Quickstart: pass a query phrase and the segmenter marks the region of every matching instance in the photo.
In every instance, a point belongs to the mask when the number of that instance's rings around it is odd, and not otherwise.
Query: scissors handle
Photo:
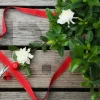
[[[6,68],[5,66],[0,72],[0,77],[7,71],[9,67]]]
[[[5,54],[0,50],[0,62],[5,66],[0,72],[0,77],[10,68],[13,66],[16,67],[16,63],[11,62]]]

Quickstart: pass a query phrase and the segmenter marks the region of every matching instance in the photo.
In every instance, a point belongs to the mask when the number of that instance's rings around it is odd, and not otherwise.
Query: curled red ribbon
[[[8,7],[4,10],[2,18],[2,32],[0,36],[0,38],[4,35],[5,35],[7,30],[6,27],[5,18],[5,14],[7,11],[8,10],[12,8],[16,9],[16,10],[30,15],[37,16],[44,18],[47,18],[46,13],[47,12],[43,10],[33,9],[28,8],[14,7]],[[56,16],[56,13],[54,12],[51,13],[55,16]]]
[[[9,69],[8,69],[14,76],[22,86],[27,92],[32,99],[33,100],[38,100],[33,91],[30,85],[26,79],[24,77],[17,69],[18,64],[16,63],[12,63],[2,52],[1,50],[0,52],[0,60],[3,64],[7,65],[9,65],[5,67],[8,67],[9,66]],[[46,12],[42,10],[32,9],[27,8],[13,7],[9,7],[5,9],[3,13],[2,22],[2,34],[0,36],[1,38],[5,33],[6,35],[6,29],[7,31],[6,26],[5,19],[4,17],[7,10],[11,8],[14,8],[19,11],[24,13],[32,15],[41,17],[46,18],[47,18],[46,13]],[[52,78],[51,79],[48,90],[45,96],[42,100],[45,100],[48,95],[49,91],[50,88],[57,78],[66,71],[69,66],[71,62],[71,59],[69,55],[63,62],[58,69],[54,74]],[[54,13],[53,13],[54,15],[56,14]],[[10,75],[9,73],[8,77]],[[6,76],[7,78],[7,75]]]

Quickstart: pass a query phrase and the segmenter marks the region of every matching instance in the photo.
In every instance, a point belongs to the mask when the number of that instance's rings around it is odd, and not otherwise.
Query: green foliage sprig
[[[85,81],[80,84],[85,87],[90,87],[91,95],[92,93],[91,100],[96,100],[97,97],[100,96],[100,74],[100,0],[57,0],[57,4],[55,7],[56,16],[54,16],[50,10],[51,9],[46,9],[49,22],[50,22],[50,27],[45,37],[47,39],[45,43],[50,46],[50,49],[53,50],[57,50],[61,57],[62,55],[63,57],[65,47],[68,46],[70,50],[70,55],[72,59],[72,63],[70,64],[69,71],[72,72],[77,71],[82,74],[83,78],[84,76]],[[68,27],[68,23],[62,24],[57,23],[57,21],[63,10],[67,10],[69,9],[75,13],[75,17],[76,16],[79,18],[75,19],[75,24],[70,24],[70,28]],[[94,88],[98,88],[98,91],[95,91]]]
[[[46,45],[46,44],[39,43],[36,42],[30,43],[29,44],[27,47],[29,50],[29,47],[31,51],[29,52],[33,54],[35,51],[36,49],[37,51],[37,49],[42,47],[43,51],[46,51],[47,50]],[[20,71],[25,70],[27,76],[31,76],[31,72],[29,66],[31,65],[26,63],[22,64],[24,63],[19,63],[18,71],[19,70]],[[19,49],[23,49],[16,46],[8,46],[8,49],[13,52],[13,57],[14,61],[17,61],[17,56],[15,52],[21,50]],[[43,41],[45,39],[42,35],[41,37]],[[45,42],[46,42],[46,41],[45,40]],[[43,49],[43,47],[44,47],[44,48]]]

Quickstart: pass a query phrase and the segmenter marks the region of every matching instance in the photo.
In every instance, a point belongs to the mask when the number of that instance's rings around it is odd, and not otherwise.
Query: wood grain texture
[[[0,0],[0,6],[54,6],[56,4],[56,0]]]
[[[86,92],[82,93],[84,92],[51,92],[46,100],[90,100],[90,93]],[[29,96],[28,97],[27,93],[23,92],[0,92],[0,100],[31,100]],[[43,98],[45,94],[45,92],[36,92],[36,94],[39,99],[40,100],[42,100],[39,98]],[[100,98],[98,99],[99,100],[100,100]]]
[[[0,45],[27,45],[31,42],[40,42],[40,35],[46,35],[44,34],[48,31],[49,27],[49,24],[47,19],[46,18],[42,18],[30,15],[25,14],[17,11],[15,10],[9,10],[6,14],[5,18],[6,20],[7,28],[7,32],[5,36],[1,39],[0,40]],[[0,34],[1,32],[1,22],[3,9],[1,10],[0,11]]]
[[[28,79],[30,83],[33,88],[48,88],[48,85],[53,74],[57,69],[62,62],[67,55],[68,57],[69,51],[65,51],[65,56],[62,58],[59,57],[58,53],[50,50],[45,53],[44,54],[41,50],[37,50],[34,55],[35,55],[34,59],[33,59],[30,67],[31,69],[32,76],[30,78],[26,78]],[[80,86],[80,82],[84,81],[83,80],[82,76],[78,73],[71,73],[67,71],[54,83],[53,88],[83,88]],[[2,79],[0,79],[0,88],[21,88],[21,87],[17,81],[16,81],[14,77],[11,81],[6,81]],[[11,55],[12,57],[12,52],[8,51],[4,51],[7,56],[12,60]],[[25,75],[23,76],[26,76],[24,70],[23,72],[21,72]]]

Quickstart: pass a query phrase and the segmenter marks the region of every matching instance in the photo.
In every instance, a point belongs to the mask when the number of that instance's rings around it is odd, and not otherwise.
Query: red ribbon
[[[28,8],[14,7],[8,7],[4,10],[2,20],[2,35],[1,33],[0,38],[4,35],[5,35],[7,30],[6,28],[5,17],[4,19],[5,14],[7,11],[8,10],[12,8],[16,9],[18,11],[28,14],[35,16],[38,16],[43,18],[47,18],[46,13],[47,12],[43,10],[33,9]],[[56,15],[55,12],[53,12],[51,13],[55,16]]]
[[[14,62],[16,63],[13,63],[10,61],[8,59],[2,52],[1,50],[0,53],[0,60],[2,60],[2,63],[9,66],[9,69],[8,69],[14,76],[23,87],[27,92],[32,99],[33,100],[38,100],[31,88],[30,84],[28,82],[21,73],[17,70],[18,64],[19,63]],[[4,17],[7,10],[11,8],[14,8],[19,11],[24,13],[32,15],[41,17],[46,18],[47,18],[46,13],[46,12],[42,10],[32,9],[27,8],[13,7],[9,7],[5,9],[3,13],[2,24],[2,34],[0,36],[1,38],[5,33],[6,35],[6,29],[7,31],[6,26],[5,19]],[[51,79],[48,90],[45,96],[42,100],[45,100],[49,92],[49,90],[52,85],[58,77],[66,71],[69,66],[71,62],[71,59],[69,55],[63,62],[58,69],[54,74],[52,78]],[[6,77],[5,79],[10,79],[8,78],[7,78],[7,75],[8,75],[9,78],[9,76],[7,73],[6,76]],[[55,16],[55,13],[52,14]]]

